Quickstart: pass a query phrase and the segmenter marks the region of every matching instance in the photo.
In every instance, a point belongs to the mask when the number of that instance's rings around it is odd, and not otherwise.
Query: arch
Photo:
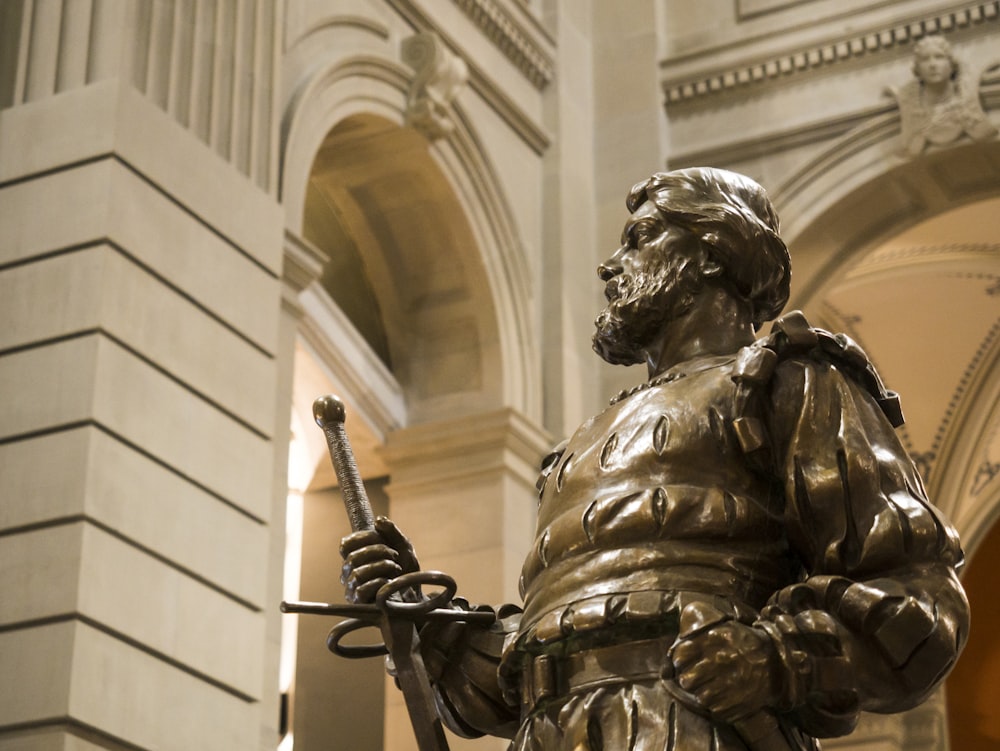
[[[883,115],[842,138],[772,191],[774,203],[784,221],[783,234],[795,258],[791,306],[807,309],[859,259],[881,243],[928,218],[979,200],[1000,197],[1000,185],[995,178],[1000,172],[1000,141],[970,143],[932,151],[910,160],[898,154],[898,115]]]
[[[510,406],[536,419],[541,413],[541,391],[537,376],[540,357],[532,323],[532,297],[527,260],[510,210],[486,152],[461,106],[454,106],[456,129],[449,138],[430,144],[422,142],[427,161],[440,176],[447,190],[454,223],[466,225],[452,244],[453,251],[464,254],[469,267],[481,270],[487,298],[476,301],[492,308],[492,328],[480,342],[498,348],[495,362],[484,362],[480,373],[489,381],[494,406]],[[404,110],[410,72],[394,61],[371,55],[339,59],[311,72],[292,93],[282,119],[282,195],[289,231],[301,235],[306,199],[306,186],[313,159],[337,124],[364,118],[376,118],[411,138],[411,147],[420,137],[405,127]],[[440,407],[430,403],[410,416],[413,420],[429,419]],[[445,406],[450,410],[472,409],[474,405],[454,397]]]

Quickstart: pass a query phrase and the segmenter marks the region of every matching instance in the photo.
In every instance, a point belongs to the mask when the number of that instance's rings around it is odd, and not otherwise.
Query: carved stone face
[[[914,67],[917,77],[926,84],[934,85],[947,82],[952,76],[954,72],[954,65],[951,57],[946,50],[936,45],[925,50],[916,56]]]
[[[596,331],[593,338],[593,348],[608,363],[629,365],[643,362],[647,348],[671,321],[683,316],[690,308],[694,291],[701,279],[697,263],[688,250],[699,242],[690,231],[666,222],[661,212],[652,204],[648,202],[640,206],[628,219],[622,234],[622,246],[598,268],[598,275],[606,283],[605,294],[608,304],[595,321]]]

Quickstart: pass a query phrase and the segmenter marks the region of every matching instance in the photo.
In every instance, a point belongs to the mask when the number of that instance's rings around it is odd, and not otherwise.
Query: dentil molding
[[[822,43],[761,59],[752,60],[712,70],[701,71],[694,75],[670,77],[669,72],[662,82],[666,106],[690,102],[737,89],[781,78],[798,75],[867,55],[887,52],[931,34],[939,34],[973,26],[1000,21],[1000,0],[989,0],[971,3],[963,7],[869,31],[845,38],[830,39]]]

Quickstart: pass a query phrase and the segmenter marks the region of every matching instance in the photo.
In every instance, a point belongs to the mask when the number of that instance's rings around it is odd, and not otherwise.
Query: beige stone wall
[[[5,38],[17,37],[16,54],[4,56],[5,106],[0,116],[0,306],[5,323],[0,360],[2,376],[0,615],[5,694],[0,704],[0,747],[252,748],[277,734],[268,628],[274,593],[268,591],[273,492],[287,433],[285,407],[279,420],[282,212],[266,189],[268,171],[197,132],[178,98],[192,82],[180,82],[181,36],[193,32],[179,5],[96,1],[4,3]],[[235,143],[253,144],[247,127],[226,116]],[[212,98],[192,93],[187,104],[200,107]],[[258,148],[270,160],[270,136]]]

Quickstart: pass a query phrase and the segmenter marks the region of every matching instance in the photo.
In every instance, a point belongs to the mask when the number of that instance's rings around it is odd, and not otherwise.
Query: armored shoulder
[[[744,452],[751,455],[766,447],[766,433],[760,419],[752,413],[748,405],[769,385],[776,370],[782,362],[791,359],[830,363],[869,393],[894,429],[904,424],[899,395],[885,387],[870,358],[858,344],[845,334],[836,334],[810,326],[802,311],[793,311],[776,320],[769,334],[741,350],[733,369],[733,379],[737,386],[734,428]]]

